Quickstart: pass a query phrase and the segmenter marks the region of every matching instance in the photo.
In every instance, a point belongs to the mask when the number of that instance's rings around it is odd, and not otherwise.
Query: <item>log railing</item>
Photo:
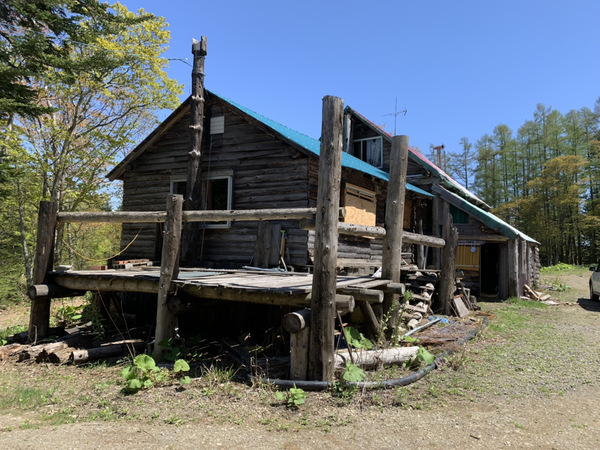
[[[64,289],[54,289],[50,286],[40,286],[48,283],[48,274],[52,269],[54,245],[57,224],[71,222],[122,223],[165,223],[160,279],[157,287],[153,284],[151,290],[159,295],[157,307],[156,330],[156,340],[168,337],[173,332],[174,314],[167,307],[167,297],[171,292],[171,281],[177,277],[182,222],[289,220],[300,220],[304,228],[315,228],[316,242],[314,247],[320,251],[319,264],[315,264],[311,301],[312,317],[311,344],[309,370],[312,379],[330,380],[333,373],[333,316],[335,312],[336,296],[354,297],[336,292],[335,283],[335,260],[337,256],[337,234],[384,238],[384,246],[388,246],[381,265],[396,265],[394,253],[400,252],[402,242],[441,248],[447,244],[444,239],[405,232],[398,217],[403,217],[404,192],[398,185],[406,184],[406,163],[392,161],[392,165],[404,165],[390,168],[401,176],[390,177],[388,189],[399,191],[397,195],[388,198],[388,204],[394,203],[398,206],[389,219],[386,213],[386,228],[354,225],[339,222],[345,211],[341,207],[335,215],[336,201],[331,201],[331,191],[339,190],[340,178],[340,158],[334,154],[341,151],[341,129],[339,125],[335,130],[329,130],[328,144],[322,143],[319,174],[319,208],[206,211],[182,211],[182,195],[168,195],[166,211],[142,212],[57,212],[56,204],[42,201],[40,208],[35,266],[34,287],[28,290],[33,295],[28,338],[32,342],[48,336],[50,303],[54,292],[64,296]],[[381,313],[376,318],[368,301],[375,293],[365,291],[359,303],[364,314],[372,320],[372,326],[381,328]],[[388,296],[397,294],[403,289],[388,289],[383,302],[389,304]],[[409,139],[405,136],[397,142],[406,152]],[[398,285],[399,275],[396,269],[391,279],[393,285]],[[334,121],[332,117],[323,117],[323,125]],[[331,177],[324,191],[321,185],[325,179]],[[338,99],[326,96],[325,101],[336,103]],[[335,115],[339,116],[343,108],[335,107]],[[336,148],[324,149],[325,144]]]

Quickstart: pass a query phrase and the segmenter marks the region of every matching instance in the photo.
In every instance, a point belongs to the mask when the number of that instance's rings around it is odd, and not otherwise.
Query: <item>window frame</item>
[[[353,140],[353,155],[358,158],[367,163],[377,168],[383,168],[383,140],[382,136],[370,136],[372,137],[358,138]],[[366,141],[371,141],[373,140],[379,142],[379,152],[380,164],[376,165],[371,163],[367,160],[366,151],[365,145]],[[355,146],[358,142],[360,145],[360,154],[356,156]]]
[[[202,175],[202,191],[204,194],[207,190],[207,185],[210,181],[226,179],[227,181],[227,208],[223,210],[232,210],[233,194],[233,174],[222,174],[216,173],[209,175]],[[231,228],[231,221],[225,221],[221,222],[205,222],[201,223],[201,228],[222,229]],[[182,183],[187,186],[187,177],[173,177],[170,181],[170,193],[173,194],[177,192],[176,188],[177,184]],[[206,199],[203,195],[201,206],[202,210],[208,210],[206,207],[207,203]]]

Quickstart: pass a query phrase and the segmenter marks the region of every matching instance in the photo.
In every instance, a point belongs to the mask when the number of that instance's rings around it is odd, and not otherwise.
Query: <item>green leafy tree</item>
[[[66,81],[72,75],[97,66],[104,66],[107,62],[95,57],[84,59],[80,57],[74,58],[73,48],[77,45],[94,45],[98,36],[115,34],[120,27],[149,19],[151,15],[138,16],[134,18],[115,14],[107,3],[101,3],[97,0],[4,0],[0,5],[0,119],[8,120],[15,115],[37,116],[51,111],[51,107],[39,103],[36,82],[44,78],[48,69],[62,69]]]
[[[104,30],[85,43],[69,42],[69,57],[74,66],[86,61],[96,62],[85,71],[68,71],[60,67],[47,69],[43,80],[33,81],[31,85],[38,97],[36,104],[53,112],[36,116],[16,116],[12,127],[20,136],[20,140],[6,149],[6,154],[15,174],[11,182],[13,186],[20,182],[22,195],[12,199],[11,204],[23,210],[21,249],[31,247],[34,229],[27,219],[35,216],[39,201],[43,199],[57,202],[61,211],[110,209],[111,188],[105,179],[106,171],[138,140],[156,126],[160,109],[173,109],[177,104],[181,86],[167,76],[165,70],[168,61],[161,56],[170,37],[165,19],[147,15],[142,11],[135,13],[116,3],[112,9],[123,25],[115,33]],[[75,248],[84,228],[69,227],[61,230],[60,242],[66,242],[69,249]],[[94,29],[91,19],[83,19],[79,26]],[[62,256],[73,263],[74,253],[69,250]],[[31,266],[27,252],[23,253],[26,268]]]

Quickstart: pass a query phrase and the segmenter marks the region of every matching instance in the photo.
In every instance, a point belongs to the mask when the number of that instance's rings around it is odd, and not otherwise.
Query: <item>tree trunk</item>
[[[26,280],[28,286],[32,284],[33,272],[31,262],[31,256],[29,252],[29,248],[27,242],[26,233],[25,216],[23,204],[24,201],[22,193],[21,185],[20,181],[16,181],[17,189],[19,209],[19,225],[22,248],[24,261]]]

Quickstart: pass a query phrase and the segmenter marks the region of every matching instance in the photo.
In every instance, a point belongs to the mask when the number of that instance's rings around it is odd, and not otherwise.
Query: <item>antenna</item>
[[[407,109],[406,108],[401,111],[398,111],[397,106],[397,98],[396,96],[395,103],[395,108],[394,113],[385,114],[384,116],[394,116],[394,135],[396,135],[396,122],[397,116],[401,114],[406,115],[407,111]]]

